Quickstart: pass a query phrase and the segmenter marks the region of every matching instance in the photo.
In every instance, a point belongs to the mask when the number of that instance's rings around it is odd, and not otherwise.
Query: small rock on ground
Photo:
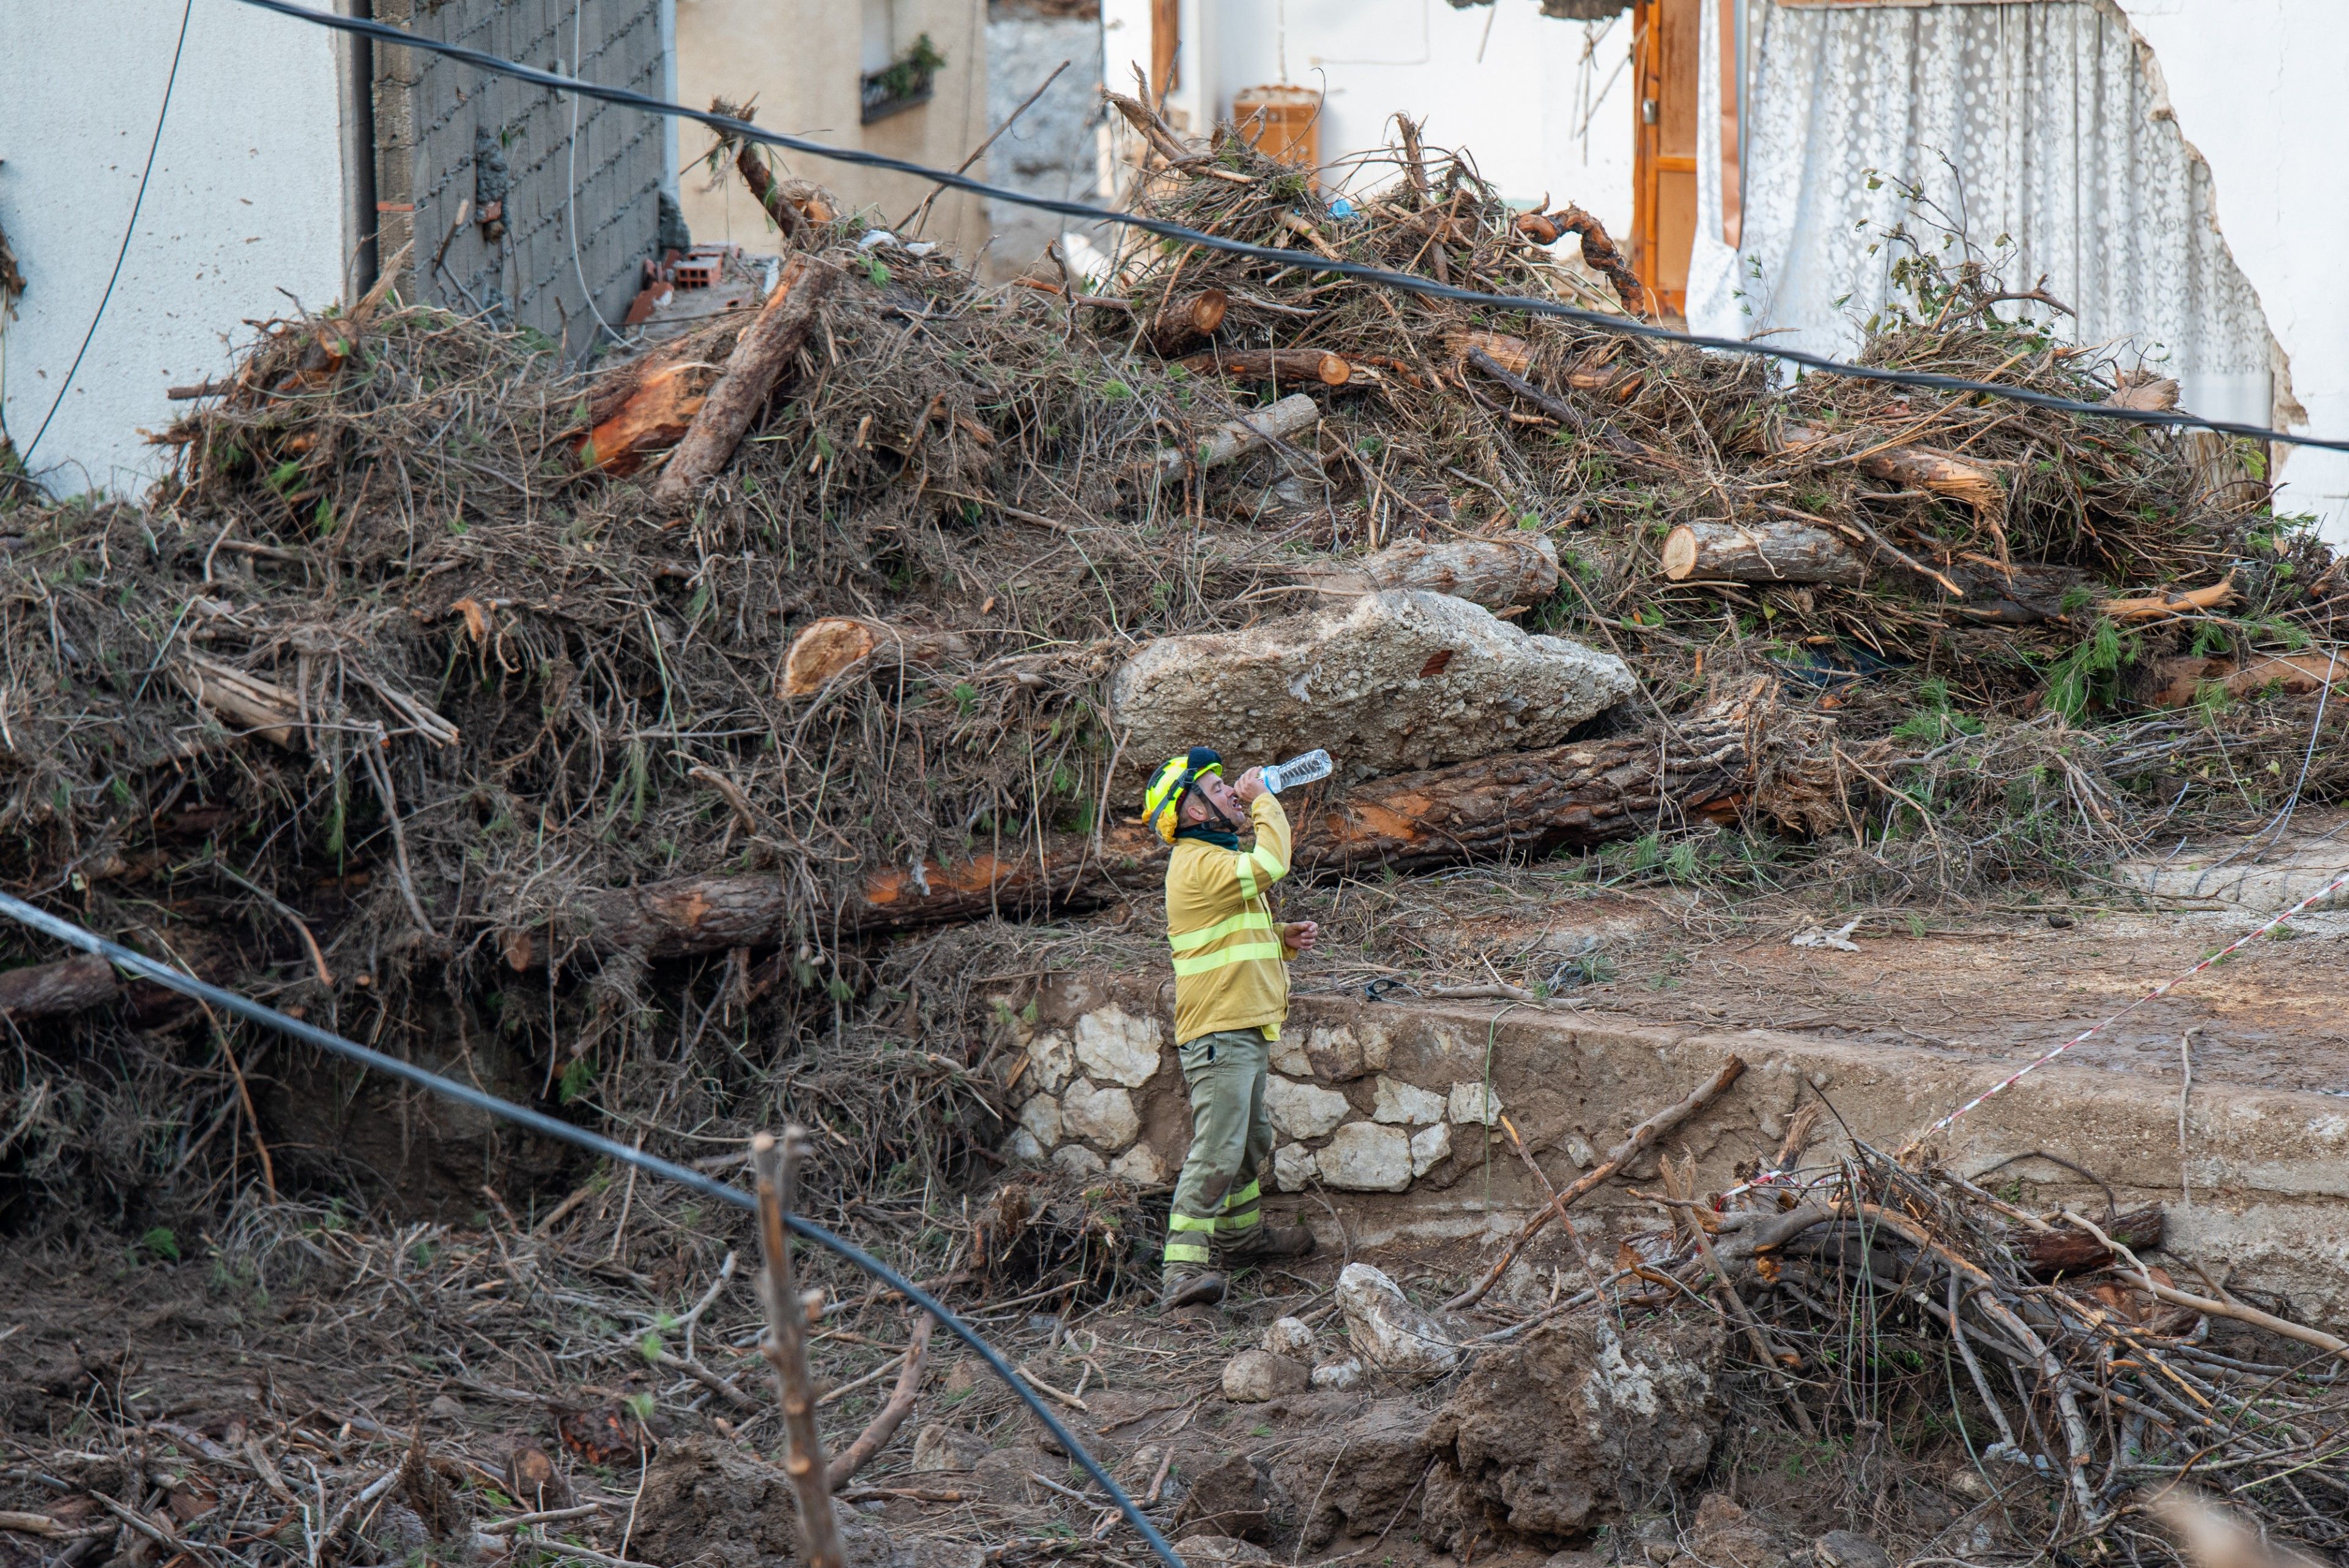
[[[1249,1349],[1234,1357],[1224,1369],[1222,1383],[1226,1398],[1237,1403],[1263,1403],[1281,1396],[1301,1392],[1309,1386],[1309,1369],[1300,1362],[1260,1349]]]

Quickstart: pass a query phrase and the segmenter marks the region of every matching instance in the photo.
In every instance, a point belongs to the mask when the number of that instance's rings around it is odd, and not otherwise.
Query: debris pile
[[[1329,274],[1336,256],[1467,286],[1636,314],[1645,296],[1587,213],[1513,212],[1462,158],[1403,142],[1392,184],[1344,202],[1228,135],[1195,144],[1123,99],[1158,151],[1132,198],[1140,210],[1293,255],[1282,264],[1136,239],[1098,287],[1070,274],[995,288],[800,185],[766,180],[789,255],[764,303],[581,377],[533,338],[386,296],[270,327],[165,441],[178,473],[142,504],[0,503],[0,754],[6,879],[125,942],[364,1039],[585,1114],[621,1117],[668,1154],[786,1116],[823,1128],[815,1212],[968,1177],[1008,1130],[986,1070],[1009,1032],[980,998],[1005,972],[984,943],[876,941],[906,928],[1114,903],[1153,885],[1157,842],[1126,817],[1147,770],[1179,743],[1214,740],[1237,765],[1323,745],[1340,772],[1297,798],[1302,873],[1392,871],[1637,839],[1666,867],[1727,836],[1773,846],[1757,880],[1825,876],[1938,896],[2089,870],[2147,836],[2340,790],[2349,704],[2321,705],[2342,629],[2343,566],[2193,438],[2019,405],[1815,377],[1781,386],[1764,365],[1535,314],[1451,304]],[[38,968],[0,981],[11,1019],[81,1031],[79,1087],[19,1033],[0,1110],[9,1199],[63,1193],[122,1216],[191,1199],[217,1161],[276,1180],[266,1129],[302,1127],[294,1162],[449,1201],[450,1181],[409,1166],[411,1136],[479,1137],[442,1110],[344,1099],[336,1080],[171,1000],[10,939]],[[1869,362],[1966,374],[2095,401],[2166,397],[2137,368],[2065,343],[1975,262],[1903,239],[1906,304],[1870,340]],[[1114,1277],[1119,1220],[1037,1207],[1005,1240],[1093,1290]]]

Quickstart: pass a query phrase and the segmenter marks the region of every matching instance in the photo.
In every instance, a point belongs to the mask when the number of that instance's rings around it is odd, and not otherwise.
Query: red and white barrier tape
[[[2140,1007],[2168,993],[2171,990],[2302,913],[2349,882],[2349,871],[2344,873],[2262,925],[2111,1015],[2035,1059],[1945,1116],[1912,1139],[1904,1153],[1913,1150],[1926,1139],[1946,1129],[1963,1116],[2076,1045],[2111,1026]]]

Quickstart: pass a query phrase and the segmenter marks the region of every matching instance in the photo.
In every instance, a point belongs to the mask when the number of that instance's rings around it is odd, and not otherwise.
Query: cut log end
[[[853,618],[830,618],[812,623],[792,640],[786,658],[778,694],[787,699],[811,696],[843,671],[868,658],[878,642],[878,634],[866,623]]]
[[[1687,579],[1695,571],[1700,553],[1695,533],[1686,524],[1673,529],[1664,542],[1661,552],[1661,569],[1668,579],[1677,582]]]

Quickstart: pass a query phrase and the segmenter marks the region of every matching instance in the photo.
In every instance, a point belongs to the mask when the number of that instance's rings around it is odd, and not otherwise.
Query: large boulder
[[[1232,772],[1317,747],[1329,749],[1349,777],[1397,773],[1557,744],[1576,725],[1631,695],[1634,681],[1622,659],[1563,639],[1526,634],[1466,600],[1430,592],[1397,590],[1361,595],[1349,607],[1276,621],[1242,630],[1164,639],[1150,644],[1117,671],[1109,687],[1112,721],[1127,733],[1126,754],[1150,764],[1195,744],[1215,744]]]
[[[1723,1350],[1723,1331],[1713,1318],[1654,1318],[1620,1324],[1593,1314],[1537,1329],[1522,1344],[1477,1359],[1429,1428],[1431,1444],[1458,1480],[1463,1511],[1480,1511],[1495,1529],[1552,1542],[1666,1504],[1673,1490],[1692,1483],[1708,1464],[1724,1414],[1715,1378]]]

